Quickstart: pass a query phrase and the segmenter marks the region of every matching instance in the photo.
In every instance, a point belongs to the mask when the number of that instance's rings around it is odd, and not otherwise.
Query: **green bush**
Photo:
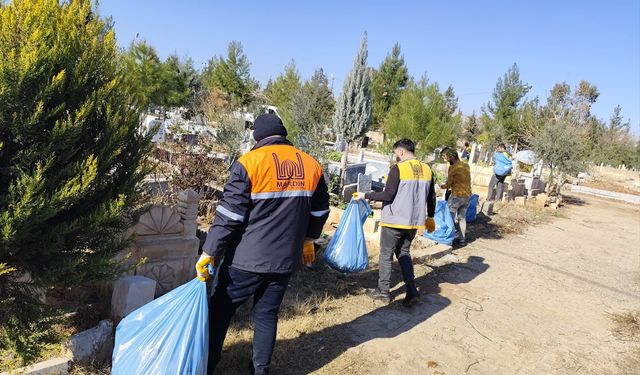
[[[130,224],[128,218],[140,195],[140,183],[149,170],[143,165],[150,150],[150,136],[139,132],[139,114],[120,69],[114,32],[109,25],[98,17],[91,1],[15,0],[0,4],[0,149],[0,262],[15,271],[0,273],[0,352],[14,352],[17,360],[23,363],[34,360],[48,344],[61,339],[52,328],[57,312],[39,302],[36,292],[55,286],[65,287],[92,283],[114,277],[122,271],[122,263],[114,257],[128,246],[123,234]],[[25,277],[32,279],[28,284],[18,279]]]

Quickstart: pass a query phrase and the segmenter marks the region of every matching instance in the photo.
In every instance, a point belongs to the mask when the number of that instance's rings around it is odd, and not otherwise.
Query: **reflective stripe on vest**
[[[402,229],[424,229],[426,217],[426,202],[429,191],[432,178],[432,173],[429,166],[414,159],[405,161],[397,164],[399,171],[399,184],[397,192],[393,201],[382,209],[381,226]]]

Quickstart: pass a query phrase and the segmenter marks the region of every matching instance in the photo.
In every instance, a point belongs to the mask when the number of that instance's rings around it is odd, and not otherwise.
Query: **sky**
[[[382,1],[378,0],[328,1],[290,1],[100,0],[100,14],[113,19],[119,46],[127,47],[137,36],[155,47],[162,58],[174,53],[194,59],[196,68],[202,68],[211,57],[225,54],[228,43],[233,40],[240,41],[251,64],[251,72],[264,86],[269,79],[276,77],[293,58],[304,80],[320,67],[332,78],[336,95],[342,90],[342,82],[351,68],[364,30],[368,33],[369,65],[377,68],[396,42],[400,45],[411,76],[419,78],[426,74],[431,82],[438,82],[442,90],[452,84],[459,99],[459,106],[464,114],[480,113],[482,105],[489,101],[497,80],[514,63],[518,64],[522,81],[532,86],[527,97],[545,99],[555,83],[566,82],[574,88],[584,78],[599,88],[600,96],[591,110],[598,118],[609,119],[616,105],[622,105],[622,116],[630,120],[633,133],[640,134],[640,0],[496,1]]]

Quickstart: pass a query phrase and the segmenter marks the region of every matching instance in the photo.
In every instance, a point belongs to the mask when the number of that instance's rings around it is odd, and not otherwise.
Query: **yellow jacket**
[[[456,164],[449,166],[447,183],[443,185],[443,188],[452,190],[451,191],[452,196],[461,197],[468,197],[472,195],[471,186],[470,168],[468,164],[459,160]]]

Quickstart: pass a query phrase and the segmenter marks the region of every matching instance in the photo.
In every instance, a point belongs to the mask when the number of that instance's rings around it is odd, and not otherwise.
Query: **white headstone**
[[[140,307],[153,300],[156,288],[156,281],[152,279],[142,276],[126,276],[116,281],[114,284],[111,306],[112,315],[114,320],[118,321]]]

